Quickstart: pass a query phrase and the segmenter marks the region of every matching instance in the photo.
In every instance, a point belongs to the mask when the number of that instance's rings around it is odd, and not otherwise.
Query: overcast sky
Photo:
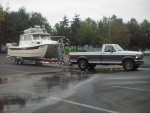
[[[105,16],[105,17],[109,17],[113,15],[114,13],[118,18],[122,18],[124,21],[125,22],[129,21],[131,18],[135,18],[139,21],[137,22],[141,22],[145,19],[146,19],[150,20],[150,0],[0,0],[0,4],[2,5],[4,9],[8,6],[10,7],[10,11],[17,11],[19,8],[24,6],[26,8],[27,12],[39,12],[45,17],[46,17],[49,23],[52,27],[58,22],[63,20],[63,17],[66,15],[68,17],[69,21],[71,21],[75,14],[79,14],[81,19],[83,20],[88,17],[89,17],[97,21],[101,19]]]

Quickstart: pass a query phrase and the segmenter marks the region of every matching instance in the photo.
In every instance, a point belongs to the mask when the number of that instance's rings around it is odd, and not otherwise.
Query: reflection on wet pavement
[[[106,74],[104,73],[108,74],[106,73],[113,73],[122,72],[126,71],[122,68],[99,68],[101,69],[96,69],[96,72],[97,74],[100,73]]]
[[[26,100],[21,98],[17,96],[6,96],[2,98],[0,98],[0,113],[6,113],[4,112],[9,113],[13,113],[16,108],[18,109],[19,108],[24,108],[25,104],[26,104]]]
[[[4,77],[0,78],[0,84],[3,84],[16,82],[25,80],[31,78],[30,76],[26,76],[26,75],[21,74],[13,77]]]
[[[101,73],[105,74],[106,73],[114,73],[124,71],[122,68],[114,68],[116,69],[110,68],[104,69],[100,69],[94,70],[96,69],[90,70],[85,70],[85,71],[73,68],[73,69],[61,71],[62,72],[52,73],[45,72],[45,74],[43,73],[40,74],[42,75],[41,79],[34,84],[34,89],[33,87],[32,91],[40,93],[41,93],[45,92],[43,93],[55,94],[63,90],[68,88],[69,85],[74,84],[72,85],[77,85],[78,83],[83,81],[86,80],[91,77],[95,74]]]
[[[61,98],[65,98],[75,92],[75,86],[82,82],[83,82],[93,77],[94,74],[109,73],[114,73],[123,71],[123,69],[121,68],[109,68],[97,69],[82,71],[78,69],[73,68],[71,69],[67,69],[60,72],[50,72],[34,73],[30,73],[26,75],[29,80],[31,80],[28,78],[39,78],[36,82],[35,80],[29,88],[24,88],[24,90],[35,92],[35,93],[40,94],[46,95],[50,97],[51,96],[53,96]],[[5,96],[1,98],[0,99],[0,113],[20,113],[20,112],[24,113],[28,113],[33,112],[33,111],[45,106],[50,105],[50,102],[52,102],[51,98],[41,97],[37,95],[28,94],[28,96],[26,93],[27,97],[24,97],[24,99],[18,96]],[[25,111],[23,112],[23,109],[25,109]],[[5,80],[6,82],[8,81],[6,80]],[[73,89],[72,87],[73,85]]]
[[[79,83],[80,82],[88,79],[92,74],[92,73],[96,73],[92,71],[81,71],[77,69],[73,69],[71,70],[65,70],[60,72],[54,73],[47,73],[46,71],[46,74],[42,73],[41,75],[42,75],[41,79],[34,83],[34,88],[33,86],[32,91],[44,94],[47,93],[51,95],[54,95],[59,92],[61,93],[61,91],[67,89],[69,85],[74,84],[74,85]],[[35,74],[34,76],[36,76]]]

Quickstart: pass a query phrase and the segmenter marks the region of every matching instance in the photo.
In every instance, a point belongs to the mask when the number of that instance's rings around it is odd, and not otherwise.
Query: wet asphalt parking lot
[[[80,71],[76,65],[71,68],[67,66],[58,65],[54,64],[50,65],[37,66],[33,64],[16,65],[13,61],[7,58],[5,54],[0,54],[0,113],[150,113],[150,57],[145,57],[145,64],[141,66],[138,70],[128,72],[123,70],[122,66],[98,66],[93,70]]]

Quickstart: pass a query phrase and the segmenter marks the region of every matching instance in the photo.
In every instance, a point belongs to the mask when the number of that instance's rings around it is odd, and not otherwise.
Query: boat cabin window
[[[48,37],[50,36],[44,35],[33,35],[33,40],[48,40]]]
[[[47,40],[47,36],[41,36],[42,41],[43,40]]]
[[[24,37],[24,41],[31,41],[32,40],[31,35],[25,35]]]
[[[35,36],[34,35],[33,40],[40,40],[40,37],[39,36]]]

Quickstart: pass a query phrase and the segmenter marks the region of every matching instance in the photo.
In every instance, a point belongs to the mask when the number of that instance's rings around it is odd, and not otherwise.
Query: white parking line
[[[120,88],[133,90],[139,90],[146,91],[150,92],[150,90],[146,89],[136,88],[129,87],[119,86],[113,86],[105,85],[101,84],[103,85],[99,85],[102,86],[115,87]]]
[[[80,103],[67,100],[58,98],[56,97],[50,97],[51,99],[62,101],[68,103],[81,106],[93,109],[106,112],[109,113],[120,113],[118,112],[109,110],[97,107],[93,106]],[[37,93],[24,90],[19,90],[19,91],[32,94],[35,95],[46,97],[48,97],[50,96],[42,95],[44,94],[39,94]]]

